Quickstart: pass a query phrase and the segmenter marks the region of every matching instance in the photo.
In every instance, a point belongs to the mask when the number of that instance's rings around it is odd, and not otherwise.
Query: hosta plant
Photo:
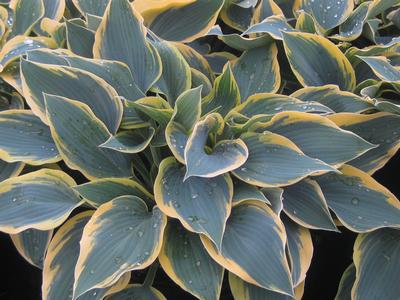
[[[209,300],[227,298],[228,285],[235,300],[284,299],[301,299],[307,284],[306,275],[314,253],[310,230],[342,231],[350,230],[358,234],[354,246],[353,262],[344,273],[335,299],[400,299],[400,204],[398,199],[371,176],[394,156],[400,145],[400,0],[355,1],[351,0],[211,0],[2,0],[0,8],[1,49],[0,54],[0,180],[0,231],[9,234],[17,249],[26,260],[43,270],[42,299],[61,299],[167,299],[152,285],[160,267],[189,297]],[[136,275],[147,271],[146,279],[138,283]]]

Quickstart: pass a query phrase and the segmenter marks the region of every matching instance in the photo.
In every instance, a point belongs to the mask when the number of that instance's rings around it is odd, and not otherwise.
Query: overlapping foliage
[[[355,1],[351,0],[134,0],[2,0],[0,8],[1,68],[0,129],[0,230],[9,234],[21,255],[34,265],[43,269],[42,299],[166,299],[152,284],[159,264],[177,285],[199,299],[219,299],[225,273],[235,300],[301,299],[313,253],[310,230],[353,231],[359,234],[354,246],[354,262],[344,273],[336,299],[398,299],[400,292],[398,277],[400,266],[400,202],[392,193],[370,176],[384,166],[400,147],[400,38],[400,0]],[[129,284],[136,271],[150,267],[144,284]]]

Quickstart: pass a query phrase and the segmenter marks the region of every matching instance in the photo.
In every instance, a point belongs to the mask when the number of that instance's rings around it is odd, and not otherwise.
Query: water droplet
[[[158,224],[156,222],[154,225],[153,223],[153,228],[157,228],[158,226]]]
[[[90,274],[94,275],[93,274],[96,272],[94,270],[90,270]]]
[[[13,198],[12,201],[12,202],[16,202],[17,200],[17,198]]]
[[[189,280],[188,283],[191,284],[194,282],[191,280]]]
[[[197,194],[193,194],[192,197],[192,199],[196,199],[199,195]]]
[[[357,197],[353,197],[351,201],[352,204],[354,205],[358,205],[359,203],[359,199]]]
[[[28,39],[24,41],[24,44],[28,45],[32,45],[34,41],[32,39]]]
[[[141,237],[143,236],[143,232],[142,231],[138,231],[138,236]]]
[[[196,263],[196,267],[197,265],[199,267],[201,264],[200,260],[199,262],[198,260]]]
[[[360,220],[362,220],[364,218],[361,216],[356,217]]]
[[[133,227],[131,226],[127,228],[130,230],[133,230]]]
[[[149,252],[147,251],[144,253],[147,257],[149,254]]]

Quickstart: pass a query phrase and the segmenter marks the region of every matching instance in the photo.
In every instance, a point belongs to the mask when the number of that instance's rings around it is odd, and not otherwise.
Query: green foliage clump
[[[387,0],[362,1],[344,0],[246,0],[13,0],[0,2],[0,79],[0,231],[10,234],[17,249],[26,260],[43,270],[42,299],[167,299],[152,285],[159,266],[180,287],[198,299],[219,300],[225,273],[235,300],[301,299],[313,253],[310,230],[351,231],[358,233],[354,246],[353,262],[342,276],[336,299],[398,299],[400,292],[398,281],[400,265],[400,201],[371,176],[389,161],[400,147],[400,14],[399,1]],[[129,284],[131,278],[148,267],[147,276],[142,284]]]

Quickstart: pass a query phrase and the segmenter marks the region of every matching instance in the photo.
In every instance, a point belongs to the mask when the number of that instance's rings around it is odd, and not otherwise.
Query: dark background
[[[314,246],[314,255],[311,267],[307,275],[305,289],[304,300],[324,299],[328,300],[334,298],[342,273],[351,262],[352,258],[352,248],[356,235],[348,230],[342,228],[342,233],[337,233],[312,230],[312,235]],[[15,249],[8,235],[0,233],[0,271],[2,279],[0,285],[0,300],[33,300],[40,299],[41,279],[41,271],[28,263],[21,257]],[[400,165],[400,154],[398,153],[384,168],[377,172],[374,176],[379,182],[388,188],[398,197],[400,197],[400,188],[398,180],[397,172]],[[154,285],[170,300],[189,300],[196,299],[183,291],[169,279],[161,269],[159,271]],[[228,300],[233,299],[230,293],[226,279],[224,285],[221,295],[221,300]],[[135,274],[135,278],[139,283],[143,278],[143,274]]]

